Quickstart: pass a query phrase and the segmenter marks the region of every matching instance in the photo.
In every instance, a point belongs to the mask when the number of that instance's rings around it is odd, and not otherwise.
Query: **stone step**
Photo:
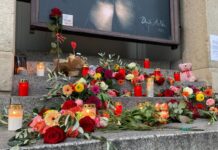
[[[27,79],[29,82],[29,95],[32,96],[43,95],[48,93],[49,89],[49,85],[47,81],[47,77],[46,76],[42,77],[34,76],[14,75],[13,80],[12,95],[18,95],[18,83],[20,80],[21,79]],[[206,85],[206,82],[200,81],[202,82],[176,82],[175,85],[177,86],[181,85],[182,86],[191,86],[189,85],[198,86],[202,86]],[[120,86],[120,92],[125,89],[126,89],[132,92],[133,88],[132,84],[128,81],[126,81],[124,85]],[[159,86],[155,84],[155,89],[154,87],[155,92],[158,92],[163,89],[169,88],[171,86],[166,82],[163,84],[165,85]],[[146,93],[145,88],[146,90],[145,81],[143,84],[143,93]],[[72,80],[73,81],[77,80],[78,79],[77,77],[73,77]]]
[[[60,98],[54,98],[50,100],[39,100],[43,97],[41,96],[27,96],[23,97],[17,96],[8,97],[10,96],[6,96],[4,97],[0,97],[0,109],[3,109],[4,106],[8,106],[10,102],[10,97],[11,99],[11,103],[14,104],[22,104],[26,112],[31,113],[34,108],[38,108],[39,109],[46,106],[51,108],[53,107],[60,106],[63,102],[64,101]],[[116,97],[111,99],[113,100],[111,101],[117,101],[122,102],[123,108],[126,109],[131,109],[137,106],[138,103],[148,101],[153,103],[160,102],[164,102],[168,101],[172,99],[181,100],[184,98],[180,97],[152,97],[154,98],[146,97]]]
[[[170,123],[165,126],[172,127],[177,127],[178,129],[184,127],[196,127],[205,131],[183,131],[175,129],[157,129],[150,131],[109,131],[105,132],[99,131],[96,132],[92,135],[99,136],[103,136],[108,139],[108,141],[112,142],[115,147],[119,150],[218,150],[218,122],[211,126],[208,125],[208,120],[202,119],[198,119],[193,122],[193,124],[188,124]],[[19,149],[26,150],[45,150],[43,149],[50,150],[72,150],[70,149],[81,150],[85,149],[88,150],[106,150],[106,145],[97,140],[93,140],[73,139],[68,138],[65,142],[57,144],[43,144],[42,139],[35,144],[30,146],[22,147]],[[1,127],[0,132],[2,136],[0,136],[0,149],[9,149],[7,143],[8,139],[14,135],[14,132],[10,132],[5,128]]]

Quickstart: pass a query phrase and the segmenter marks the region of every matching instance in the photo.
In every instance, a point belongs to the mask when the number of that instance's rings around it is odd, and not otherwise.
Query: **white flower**
[[[130,74],[126,75],[125,79],[126,77],[126,80],[131,80],[135,77],[134,76],[133,74]]]
[[[184,87],[186,88],[183,88],[183,92],[187,92],[189,95],[193,94],[193,89],[188,87]]]
[[[103,90],[107,90],[108,89],[108,85],[104,82],[102,82],[104,81],[100,82],[100,88]]]
[[[80,83],[87,84],[87,82],[84,78],[80,78],[76,83]]]
[[[108,118],[104,117],[100,117],[100,126],[103,127],[107,127],[108,125],[108,120],[109,122]]]
[[[128,64],[128,68],[131,69],[135,68],[136,67],[136,63],[132,62],[133,63]]]

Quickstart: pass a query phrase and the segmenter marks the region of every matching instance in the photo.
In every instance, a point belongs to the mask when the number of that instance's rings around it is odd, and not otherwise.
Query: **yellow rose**
[[[100,73],[96,73],[94,76],[94,79],[97,80],[101,78],[101,74]]]
[[[75,87],[75,91],[79,93],[81,93],[84,89],[84,84],[82,83],[77,83]]]
[[[117,64],[114,65],[114,70],[117,71],[120,69],[120,66]]]
[[[201,92],[197,93],[196,94],[196,101],[200,102],[204,101],[205,98],[203,93]]]

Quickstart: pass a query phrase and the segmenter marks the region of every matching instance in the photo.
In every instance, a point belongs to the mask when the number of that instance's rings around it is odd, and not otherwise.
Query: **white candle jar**
[[[36,68],[36,72],[37,76],[44,76],[45,72],[45,66],[43,62],[38,62]]]
[[[11,104],[8,109],[8,130],[10,131],[14,131],[18,129],[22,128],[23,114],[23,109],[22,105],[18,104]]]

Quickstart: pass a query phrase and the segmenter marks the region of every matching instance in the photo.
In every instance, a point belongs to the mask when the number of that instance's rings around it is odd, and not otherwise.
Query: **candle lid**
[[[26,79],[20,79],[19,82],[21,83],[25,83],[29,81]]]
[[[149,58],[145,58],[146,61],[149,61]]]
[[[83,67],[89,67],[88,64],[84,64]]]
[[[115,102],[115,104],[116,106],[121,105],[122,105],[122,102]]]
[[[84,103],[83,108],[95,108],[97,106],[94,104],[85,104]]]
[[[9,109],[22,109],[24,107],[20,104],[10,104],[9,107]]]
[[[155,71],[160,71],[160,68],[156,68]]]

